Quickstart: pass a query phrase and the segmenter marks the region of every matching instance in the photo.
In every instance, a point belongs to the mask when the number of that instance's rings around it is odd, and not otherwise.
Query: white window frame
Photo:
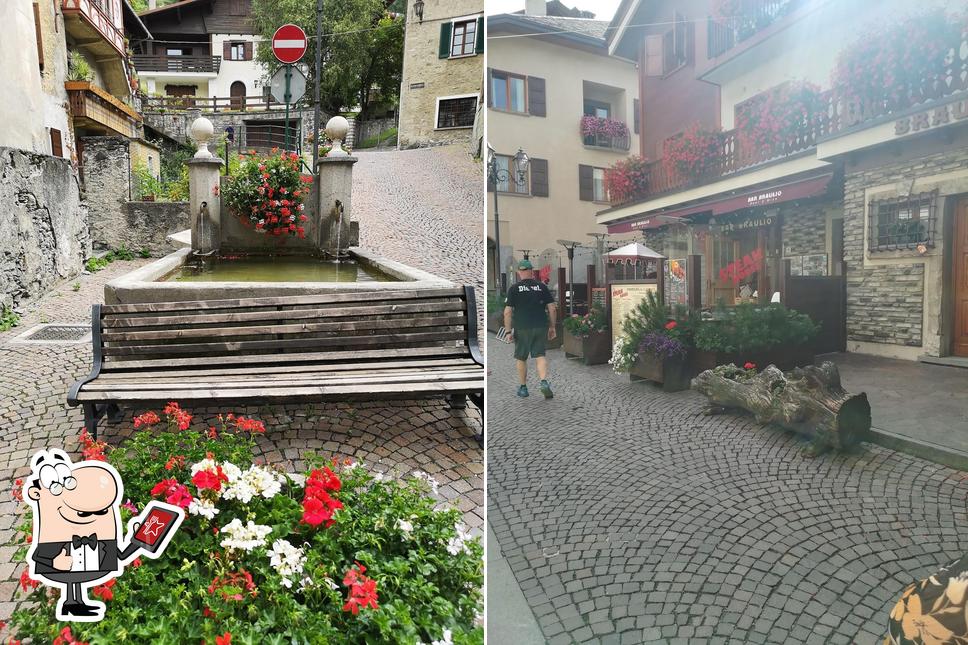
[[[601,167],[593,166],[592,179],[593,197],[593,201],[597,203],[609,203],[608,192],[606,184],[606,175],[607,169]],[[595,175],[596,170],[601,172],[602,199],[598,199],[599,196],[595,193],[595,188],[596,184]]]
[[[451,20],[451,35],[448,52],[448,56],[446,60],[469,58],[475,56],[482,55],[477,53],[477,38],[484,37],[484,30],[479,32],[475,31],[475,36],[474,51],[468,54],[452,55],[453,51],[453,38],[454,28],[457,23],[467,22],[472,20],[477,21],[484,13],[479,13],[466,16],[456,17]]]
[[[246,43],[243,41],[229,41],[230,45],[230,52],[231,56],[229,60],[232,61],[245,61],[245,47]],[[234,56],[237,53],[236,48],[239,48],[238,52],[239,56],[238,58]]]
[[[441,101],[457,99],[475,98],[475,103],[474,112],[476,113],[479,107],[479,97],[478,93],[471,93],[467,94],[436,97],[435,102],[434,131],[440,131],[469,129],[473,128],[473,125],[465,126],[441,127],[437,127],[439,120],[440,105]]]

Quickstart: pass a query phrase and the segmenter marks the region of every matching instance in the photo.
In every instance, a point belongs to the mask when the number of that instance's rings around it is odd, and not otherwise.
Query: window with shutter
[[[595,201],[594,184],[594,167],[585,165],[579,165],[579,199],[582,201]]]
[[[494,159],[498,171],[497,175],[499,179],[496,186],[498,192],[507,193],[512,193],[522,195],[527,195],[531,193],[530,183],[530,177],[534,171],[533,167],[530,163],[528,170],[523,177],[520,177],[513,181],[511,179],[514,174],[513,156],[495,154]]]
[[[452,39],[450,53],[450,58],[474,55],[476,51],[477,41],[476,42],[478,20],[467,20],[453,23],[452,30]]]
[[[35,26],[35,36],[39,67],[42,72],[45,64],[43,42],[40,15],[40,8],[38,2],[33,2],[33,14]]]
[[[485,50],[485,34],[484,17],[482,16],[477,19],[477,36],[475,53],[479,54],[483,54]]]
[[[56,157],[63,157],[62,135],[60,130],[54,128],[50,128],[51,154]]]
[[[528,112],[531,116],[547,117],[546,99],[545,79],[539,77],[529,76],[527,80]]]
[[[245,42],[244,45],[244,60],[249,61],[253,59],[253,42]]]
[[[440,28],[440,33],[439,50],[438,55],[440,59],[445,59],[450,57],[451,38],[453,25],[449,22],[442,22]]]
[[[496,70],[490,70],[489,106],[499,110],[520,113],[527,113],[526,98],[526,77]]]
[[[550,193],[549,188],[549,183],[548,160],[535,158],[530,158],[529,169],[531,177],[531,195],[535,197],[548,197]]]
[[[633,130],[635,134],[640,134],[641,107],[639,99],[633,99]]]
[[[675,53],[674,30],[671,30],[662,35],[663,55],[663,74],[667,74],[671,72],[675,69],[674,61],[675,57]]]
[[[657,77],[663,75],[664,71],[664,57],[663,49],[664,37],[662,34],[646,35],[644,47],[645,49],[645,70],[646,76],[653,77]]]

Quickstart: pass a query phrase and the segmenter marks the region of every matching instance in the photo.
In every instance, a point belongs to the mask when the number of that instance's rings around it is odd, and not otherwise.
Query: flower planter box
[[[566,356],[581,358],[586,365],[595,365],[607,363],[611,357],[611,337],[609,332],[594,332],[584,338],[573,335],[566,329],[563,334],[563,346]]]
[[[690,381],[695,374],[693,371],[691,357],[665,359],[659,361],[655,356],[639,354],[629,370],[630,381],[648,380],[661,385],[664,392],[676,392],[690,389]]]
[[[814,354],[809,344],[792,347],[776,347],[764,350],[731,353],[723,352],[714,352],[695,349],[692,354],[692,368],[696,376],[706,370],[712,369],[719,365],[734,364],[741,367],[748,362],[753,362],[759,370],[771,364],[783,371],[814,364]]]

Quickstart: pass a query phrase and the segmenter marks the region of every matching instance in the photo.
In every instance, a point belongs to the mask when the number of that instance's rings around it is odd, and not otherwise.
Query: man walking
[[[553,297],[546,285],[533,277],[533,265],[526,259],[518,263],[518,281],[509,288],[504,313],[504,328],[511,330],[508,335],[515,345],[515,354],[520,385],[517,392],[518,397],[529,397],[527,385],[528,357],[534,358],[540,380],[540,390],[546,399],[553,398],[553,393],[547,379],[546,342],[556,338],[556,310]]]

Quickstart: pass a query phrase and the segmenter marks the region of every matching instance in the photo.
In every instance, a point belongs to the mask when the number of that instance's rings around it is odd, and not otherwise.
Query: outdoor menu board
[[[603,287],[592,287],[591,306],[598,309],[603,312],[606,310],[607,304],[607,290]]]
[[[610,285],[611,295],[611,323],[613,344],[622,331],[622,323],[625,318],[640,302],[646,298],[648,293],[656,291],[658,285],[654,283],[639,283],[631,282]]]
[[[688,297],[687,288],[687,272],[685,259],[670,259],[665,264],[665,302],[669,305],[686,305]]]

